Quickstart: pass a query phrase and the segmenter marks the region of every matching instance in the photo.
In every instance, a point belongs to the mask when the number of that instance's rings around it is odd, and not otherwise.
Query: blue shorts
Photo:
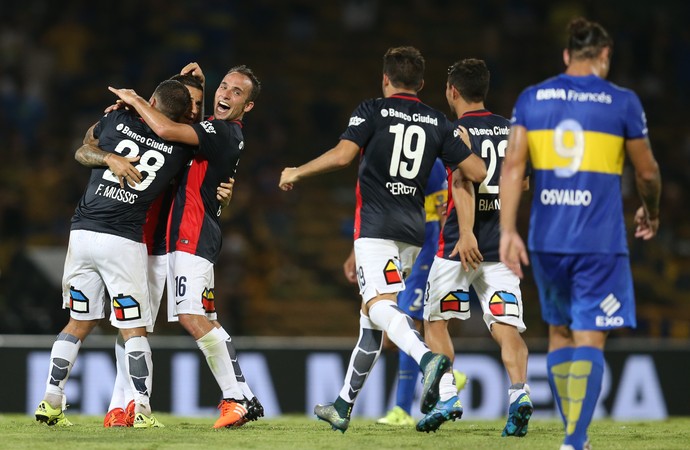
[[[575,330],[606,330],[624,327],[636,328],[635,302],[631,270],[628,254],[559,254],[532,252],[530,258],[535,279],[539,292],[543,320],[551,325],[566,325]]]
[[[409,275],[405,280],[405,290],[399,293],[398,298],[398,306],[414,320],[423,320],[424,302],[424,295],[431,266],[438,248],[440,225],[438,221],[426,222],[425,231],[425,238],[424,243]]]

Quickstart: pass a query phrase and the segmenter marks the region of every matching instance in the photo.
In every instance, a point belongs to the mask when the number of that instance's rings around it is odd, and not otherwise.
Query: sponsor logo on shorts
[[[489,308],[493,316],[508,316],[519,317],[519,308],[517,299],[515,295],[511,293],[503,291],[497,291],[492,296],[489,302]]]
[[[623,317],[613,315],[621,308],[621,303],[611,292],[599,305],[600,308],[607,316],[596,316],[595,321],[597,327],[622,327],[625,323]]]
[[[441,299],[440,306],[440,312],[460,312],[462,313],[469,312],[470,308],[470,302],[469,292],[463,291],[455,291],[449,293]]]
[[[401,272],[399,266],[399,261],[391,259],[387,262],[383,272],[385,280],[388,285],[401,283],[402,279]]]
[[[72,286],[70,286],[70,310],[77,313],[89,313],[89,302],[87,297],[80,291],[76,289]]]
[[[206,313],[215,313],[215,298],[214,289],[205,288],[202,294],[202,302],[204,309]]]
[[[121,321],[125,321],[138,319],[142,318],[140,305],[133,297],[120,294],[113,298],[113,307],[116,319]]]

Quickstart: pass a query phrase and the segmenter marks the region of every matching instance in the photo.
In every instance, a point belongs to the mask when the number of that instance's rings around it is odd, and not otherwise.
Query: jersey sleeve
[[[191,125],[194,129],[199,139],[199,147],[198,154],[211,161],[219,159],[222,154],[228,150],[228,145],[232,148],[241,150],[244,144],[235,131],[233,127],[239,126],[231,122],[220,120],[209,120],[196,123]]]
[[[122,117],[122,115],[127,114],[126,110],[116,110],[104,115],[103,115],[94,128],[93,132],[94,138],[98,139],[105,128],[106,128],[107,124],[112,123],[112,121],[115,121]]]
[[[531,88],[527,88],[520,94],[515,104],[512,112],[512,116],[510,121],[511,125],[519,125],[527,128],[527,120],[525,116],[525,112],[528,111],[528,106],[530,95]]]
[[[341,134],[340,139],[345,139],[354,142],[360,147],[365,147],[375,130],[374,117],[374,109],[373,100],[366,100],[359,105],[354,111],[350,117],[348,126],[345,131]]]
[[[639,98],[634,92],[628,90],[629,97],[625,114],[626,119],[624,131],[624,139],[635,139],[647,137],[648,132],[646,116]]]

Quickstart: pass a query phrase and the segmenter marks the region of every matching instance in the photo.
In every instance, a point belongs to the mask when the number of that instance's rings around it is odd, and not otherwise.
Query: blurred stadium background
[[[647,113],[653,149],[661,166],[664,182],[659,236],[651,242],[630,242],[638,305],[638,329],[619,332],[613,338],[625,347],[628,338],[663,339],[661,346],[687,344],[690,335],[690,216],[687,211],[690,180],[690,132],[687,109],[690,98],[690,3],[685,1],[505,0],[466,1],[452,0],[227,1],[125,0],[106,6],[83,0],[0,2],[0,154],[4,163],[0,167],[0,333],[12,342],[11,335],[55,335],[67,321],[67,313],[60,309],[60,281],[71,216],[90,174],[72,158],[87,129],[115,99],[106,86],[130,87],[146,98],[160,81],[172,75],[191,60],[199,62],[207,77],[207,107],[220,80],[230,66],[247,63],[263,82],[263,92],[245,123],[246,150],[240,165],[232,205],[223,213],[224,247],[216,272],[216,297],[221,320],[233,336],[356,337],[359,298],[355,287],[346,282],[340,268],[350,249],[356,167],[308,180],[288,194],[276,188],[282,167],[303,163],[334,145],[357,104],[365,98],[380,96],[381,56],[390,46],[415,45],[428,61],[422,100],[446,112],[444,93],[446,69],[453,61],[472,56],[487,60],[492,77],[487,107],[509,118],[514,100],[523,88],[561,71],[565,24],[578,14],[600,22],[612,33],[615,43],[610,79],[639,93]],[[545,337],[530,271],[523,282],[528,339]],[[453,327],[458,338],[487,338],[481,319]],[[629,222],[638,203],[630,171],[623,176]],[[166,324],[162,313],[157,324],[158,336],[182,335],[179,326]],[[96,333],[114,334],[106,322]],[[527,210],[520,216],[525,231]]]

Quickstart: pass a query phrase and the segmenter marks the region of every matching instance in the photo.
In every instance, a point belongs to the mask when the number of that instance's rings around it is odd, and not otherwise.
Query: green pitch
[[[204,419],[175,417],[164,414],[155,414],[167,427],[162,429],[103,429],[101,417],[67,415],[75,426],[61,429],[38,424],[31,416],[12,414],[0,415],[0,449],[157,449],[198,449],[207,450],[223,448],[244,449],[409,449],[507,449],[554,450],[559,448],[562,438],[562,427],[555,421],[530,421],[529,434],[524,438],[500,438],[504,421],[458,421],[445,424],[435,433],[420,433],[412,429],[378,425],[373,420],[353,419],[347,433],[333,432],[328,424],[306,416],[288,416],[272,419],[261,419],[238,429],[215,430],[211,429],[215,416]],[[627,422],[595,421],[589,432],[594,450],[622,449],[666,450],[690,448],[690,418],[675,418],[660,422]]]

